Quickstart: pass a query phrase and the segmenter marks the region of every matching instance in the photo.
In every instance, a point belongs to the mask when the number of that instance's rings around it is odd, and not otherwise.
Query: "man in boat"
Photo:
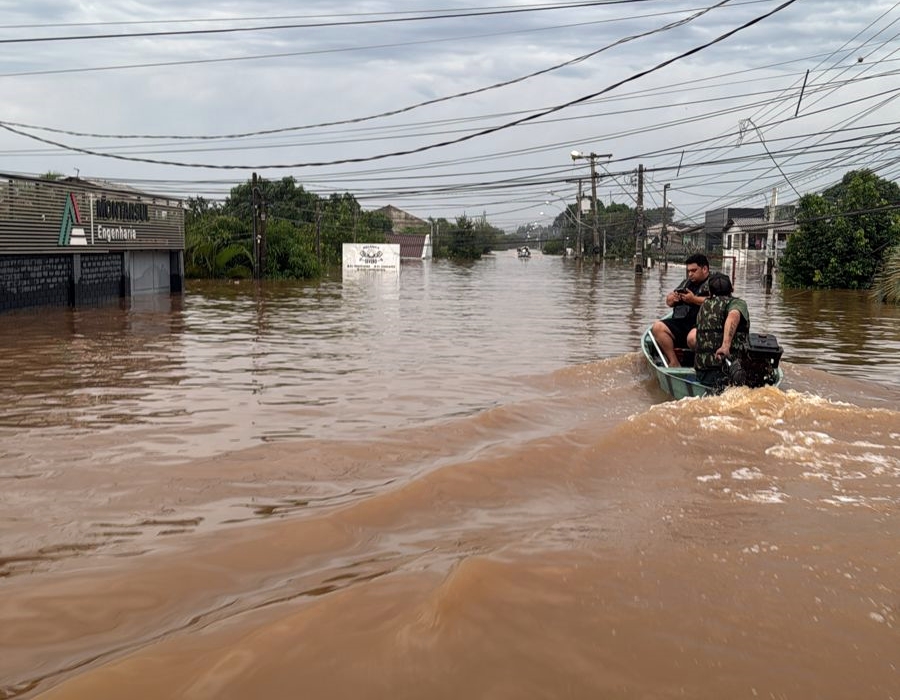
[[[749,346],[749,314],[746,302],[732,295],[733,287],[730,278],[725,274],[718,272],[710,275],[708,281],[710,297],[703,302],[699,309],[696,328],[689,333],[688,344],[695,352],[694,365],[698,380],[704,385],[719,389],[732,382],[735,371],[740,369],[739,365],[729,366],[732,361],[739,363],[739,359]]]
[[[705,255],[697,253],[687,257],[685,261],[687,277],[676,289],[668,293],[665,303],[674,310],[669,318],[657,320],[651,328],[651,332],[670,367],[682,366],[675,348],[688,348],[688,335],[695,326],[700,306],[709,295],[708,281],[709,277],[709,261]]]

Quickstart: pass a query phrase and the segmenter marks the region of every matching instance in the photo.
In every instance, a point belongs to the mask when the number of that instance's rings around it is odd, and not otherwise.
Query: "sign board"
[[[372,244],[368,243],[344,243],[342,249],[342,267],[344,271],[356,272],[365,270],[399,272],[400,266],[400,245],[383,243]]]
[[[0,249],[5,254],[70,254],[133,250],[182,250],[184,246],[184,209],[181,201],[137,192],[104,188],[86,181],[64,180],[50,180],[0,175]]]

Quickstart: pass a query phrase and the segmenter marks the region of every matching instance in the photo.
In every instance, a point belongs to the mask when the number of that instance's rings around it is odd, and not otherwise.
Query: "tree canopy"
[[[298,279],[318,276],[329,266],[341,263],[343,243],[362,241],[372,243],[384,242],[386,234],[392,232],[392,220],[382,211],[364,212],[353,195],[346,193],[323,197],[305,190],[292,176],[271,182],[261,178],[235,186],[226,200],[220,203],[198,197],[185,200],[185,267],[187,277],[236,278],[252,276],[254,270],[253,249],[254,202],[265,204],[265,269],[261,271],[262,276],[272,279]],[[503,232],[489,224],[484,216],[472,219],[464,215],[451,222],[446,219],[430,219],[427,224],[414,231],[407,227],[396,233],[434,233],[433,250],[435,256],[459,259],[475,259],[490,251]]]
[[[819,194],[809,194],[801,197],[797,213],[798,229],[788,240],[781,266],[784,284],[789,287],[838,288],[861,289],[870,288],[891,247],[900,243],[900,212],[895,207],[900,204],[900,188],[896,183],[882,179],[868,169],[846,172],[841,182]]]
[[[386,231],[390,230],[390,221],[383,213],[363,211],[354,197],[348,193],[323,197],[307,191],[291,176],[277,181],[256,179],[257,201],[265,202],[266,222],[266,246],[265,267],[261,275],[273,279],[297,279],[317,276],[327,266],[341,263],[342,243],[360,240],[382,243]],[[200,197],[187,199],[185,223],[185,264],[187,277],[234,278],[251,276],[253,271],[254,182],[249,181],[232,188],[229,197],[221,204]]]

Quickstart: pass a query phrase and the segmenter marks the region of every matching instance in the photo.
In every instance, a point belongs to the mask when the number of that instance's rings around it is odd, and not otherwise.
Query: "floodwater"
[[[681,279],[682,265],[649,270],[637,281],[629,265],[594,268],[558,258],[517,259],[513,250],[464,266],[444,262],[404,264],[399,277],[363,276],[296,285],[190,284],[183,298],[136,299],[120,307],[21,311],[0,318],[0,698],[375,698],[900,698],[900,309],[873,303],[861,292],[763,291],[758,269],[737,269],[737,293],[749,301],[753,330],[775,333],[785,350],[783,389],[731,390],[719,397],[673,402],[660,393],[637,355],[639,334],[664,308],[661,297]]]

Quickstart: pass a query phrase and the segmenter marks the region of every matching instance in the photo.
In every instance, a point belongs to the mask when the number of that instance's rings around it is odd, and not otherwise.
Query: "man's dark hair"
[[[704,254],[698,253],[694,253],[687,257],[684,262],[685,265],[696,264],[700,267],[709,267],[709,263],[708,259]]]
[[[725,274],[717,271],[709,276],[708,284],[711,296],[730,296],[733,291],[733,286],[729,277]]]

